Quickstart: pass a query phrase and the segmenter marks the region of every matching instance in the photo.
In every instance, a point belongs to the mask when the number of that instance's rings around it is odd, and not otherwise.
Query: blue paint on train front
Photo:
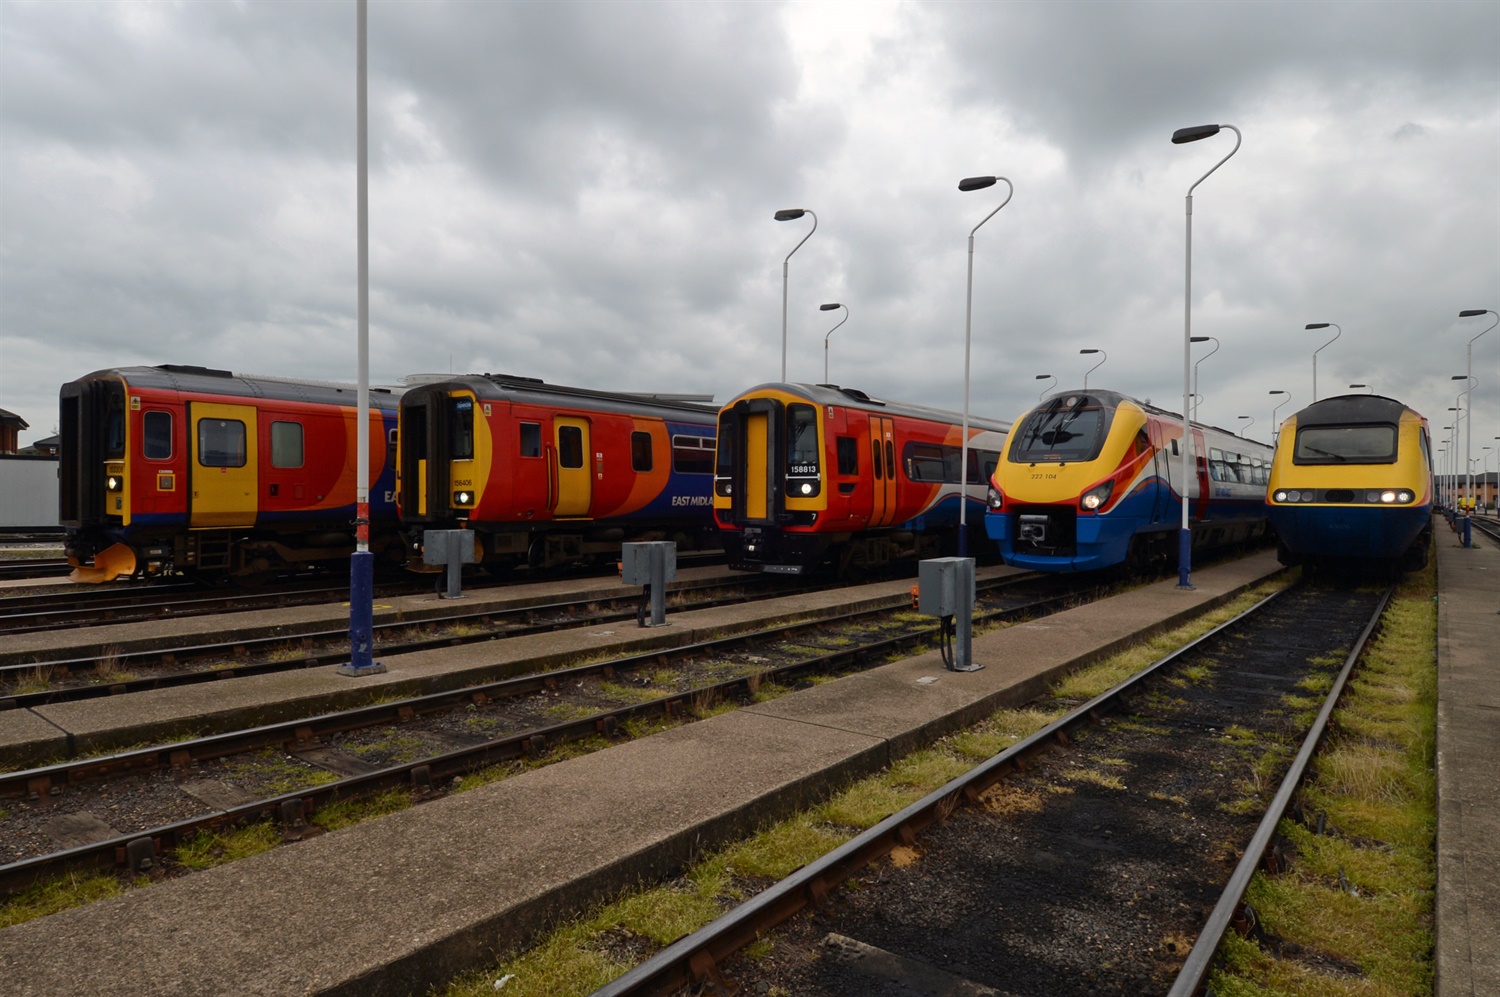
[[[1302,554],[1314,553],[1322,557],[1371,558],[1393,558],[1403,554],[1431,519],[1431,504],[1402,508],[1383,506],[1314,506],[1271,503],[1269,514],[1280,541],[1290,550]]]

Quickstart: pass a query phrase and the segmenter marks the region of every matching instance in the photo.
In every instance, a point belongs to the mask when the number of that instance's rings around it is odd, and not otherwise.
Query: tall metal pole
[[[1500,313],[1485,309],[1468,309],[1460,312],[1460,317],[1472,317],[1488,313],[1496,315],[1496,321],[1469,341],[1466,352],[1466,373],[1469,379],[1471,392],[1473,383],[1472,372],[1472,349],[1474,341],[1481,337],[1500,323]],[[1465,457],[1467,462],[1471,454],[1472,432],[1472,418],[1465,439]],[[1473,496],[1472,474],[1470,471],[1466,487],[1467,496],[1472,502]],[[1472,414],[1472,394],[1469,399],[1469,409]]]
[[[958,545],[958,557],[967,557],[967,461],[969,430],[970,386],[970,370],[974,241],[977,230],[1007,204],[1013,195],[1013,186],[1007,178],[999,176],[965,178],[959,184],[959,191],[982,190],[1003,180],[1008,188],[1007,198],[972,229],[968,239],[968,245],[963,408],[961,442],[961,474],[959,498],[960,518]]]
[[[1312,402],[1318,401],[1317,385],[1317,354],[1323,349],[1332,344],[1341,334],[1341,327],[1336,323],[1310,323],[1305,326],[1305,330],[1312,330],[1332,327],[1336,329],[1335,337],[1315,350],[1312,356],[1313,389]]]
[[[1179,589],[1193,589],[1190,576],[1191,566],[1191,538],[1189,511],[1192,458],[1192,441],[1190,420],[1191,370],[1191,311],[1192,191],[1236,152],[1241,144],[1241,134],[1235,126],[1215,124],[1178,129],[1172,136],[1173,145],[1197,141],[1215,135],[1225,127],[1236,134],[1235,147],[1188,189],[1185,206],[1186,244],[1185,275],[1185,320],[1183,366],[1182,461],[1182,490],[1181,523],[1179,538]]]
[[[1199,390],[1199,365],[1219,350],[1220,344],[1216,337],[1208,336],[1190,336],[1190,342],[1196,342],[1213,341],[1215,347],[1193,364],[1193,413],[1192,418],[1194,422],[1198,421],[1198,407],[1201,396]]]
[[[783,295],[781,381],[785,383],[787,376],[787,328],[789,259],[807,240],[815,232],[817,225],[817,216],[812,210],[800,209],[779,209],[774,216],[775,220],[782,221],[794,220],[801,217],[805,214],[812,215],[814,224],[812,228],[785,257],[783,267]]]
[[[341,674],[354,676],[384,673],[384,666],[373,661],[373,556],[369,548],[369,425],[368,358],[368,218],[367,161],[367,0],[357,0],[357,279],[358,372],[356,445],[357,455],[356,502],[356,550],[351,557],[350,596],[350,625],[351,653],[350,662],[336,669]]]
[[[820,306],[820,311],[829,311],[839,308],[844,308],[844,316],[825,336],[825,372],[824,383],[830,383],[828,362],[829,346],[829,340],[832,334],[848,320],[849,310],[845,304],[834,302],[836,303],[826,303]]]

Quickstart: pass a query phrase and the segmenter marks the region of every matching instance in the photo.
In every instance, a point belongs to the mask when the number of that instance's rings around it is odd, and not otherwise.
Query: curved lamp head
[[[1200,342],[1204,342],[1208,341],[1212,337],[1204,336],[1191,336],[1189,341],[1195,343]]]
[[[996,184],[998,179],[996,176],[982,176],[966,178],[960,181],[958,187],[959,191],[970,191],[987,188]]]
[[[1081,354],[1094,354],[1102,352],[1101,350],[1097,349],[1080,349],[1079,352]]]
[[[820,305],[820,311],[830,311],[842,307],[841,303],[827,303]]]
[[[775,212],[774,219],[780,221],[794,220],[804,216],[806,209],[797,208],[793,209],[782,209]]]
[[[1459,312],[1459,317],[1474,317],[1480,315],[1486,314],[1490,311],[1487,309],[1466,309]]]
[[[1171,140],[1173,144],[1183,144],[1196,141],[1216,135],[1222,129],[1220,124],[1193,126],[1177,129],[1173,134]]]

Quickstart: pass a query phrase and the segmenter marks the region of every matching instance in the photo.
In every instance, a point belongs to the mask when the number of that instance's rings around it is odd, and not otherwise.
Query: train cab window
[[[807,476],[818,475],[820,466],[817,425],[817,410],[812,406],[801,404],[787,405],[787,474],[795,476]]]
[[[1293,454],[1294,463],[1300,465],[1352,463],[1357,464],[1395,463],[1397,454],[1397,431],[1395,426],[1375,424],[1350,426],[1298,426]]]
[[[584,467],[584,455],[581,428],[576,426],[565,426],[558,427],[558,454],[559,466],[572,469]]]
[[[520,422],[519,426],[520,456],[538,458],[542,456],[541,432],[541,423],[527,422]]]
[[[715,442],[714,438],[683,435],[674,435],[672,439],[673,453],[673,469],[675,473],[712,474],[715,469]]]
[[[107,414],[105,432],[105,438],[106,458],[119,458],[124,456],[125,448],[125,417],[123,411],[112,407]]]
[[[732,418],[726,417],[721,419],[716,450],[715,495],[731,496],[735,464],[735,453],[738,425]]]
[[[246,428],[244,423],[236,420],[202,419],[198,424],[198,463],[205,467],[243,467],[246,463]]]
[[[1151,449],[1150,440],[1144,428],[1137,432],[1134,442],[1134,454],[1139,455],[1149,453]]]
[[[469,460],[474,458],[474,400],[468,397],[458,397],[450,399],[449,456],[451,460]]]
[[[856,438],[840,436],[836,438],[837,472],[841,475],[858,475],[858,442]]]
[[[304,440],[303,427],[300,423],[279,421],[272,421],[271,426],[271,465],[276,468],[301,468],[304,463]]]
[[[652,438],[650,432],[631,432],[631,449],[632,469],[637,472],[650,472],[653,468]]]
[[[1114,408],[1091,395],[1058,395],[1045,406],[1033,411],[1013,436],[1007,459],[1014,463],[1063,463],[1094,460],[1098,457],[1114,415]]]
[[[169,459],[172,455],[172,417],[169,412],[159,411],[149,411],[144,413],[143,422],[143,454],[146,459],[162,460]]]

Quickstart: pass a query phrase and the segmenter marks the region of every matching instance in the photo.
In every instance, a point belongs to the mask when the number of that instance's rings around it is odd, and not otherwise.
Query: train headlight
[[[1394,503],[1397,497],[1395,492],[1390,490],[1381,492],[1380,501],[1383,503]]]
[[[473,503],[473,495],[470,491],[464,490],[460,490],[453,493],[453,501],[455,506],[467,506]]]
[[[805,482],[800,487],[801,494],[805,496],[809,496],[813,494],[814,490],[814,486],[810,483]]]
[[[1089,511],[1097,510],[1108,500],[1113,488],[1113,481],[1107,481],[1100,485],[1096,486],[1083,494],[1080,499],[1080,507]]]
[[[986,501],[989,509],[996,512],[1002,508],[1004,501],[1002,492],[992,485],[988,488]]]
[[[1278,489],[1273,494],[1273,499],[1277,502],[1286,502],[1291,500],[1290,493],[1284,489]]]
[[[108,475],[105,482],[107,491],[112,492],[118,492],[122,490],[123,486],[123,478],[117,475]]]
[[[1399,503],[1410,503],[1413,499],[1413,494],[1407,491],[1402,491],[1397,494],[1396,501]]]

